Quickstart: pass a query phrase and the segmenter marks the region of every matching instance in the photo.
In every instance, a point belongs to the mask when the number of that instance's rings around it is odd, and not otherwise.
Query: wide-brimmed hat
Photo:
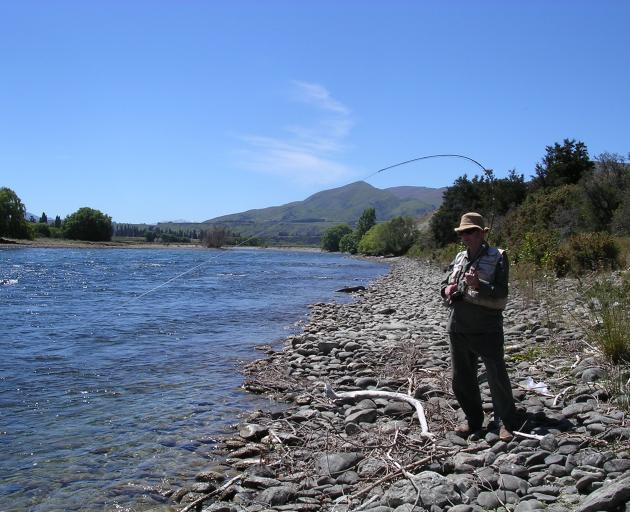
[[[485,223],[483,217],[479,213],[473,212],[469,212],[462,215],[459,226],[454,229],[457,232],[459,232],[471,229],[478,229],[482,231],[488,231],[488,228],[485,227]]]

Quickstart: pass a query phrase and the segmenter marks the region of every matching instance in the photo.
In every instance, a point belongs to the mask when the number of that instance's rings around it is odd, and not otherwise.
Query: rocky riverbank
[[[445,328],[446,312],[437,293],[442,273],[432,265],[406,259],[394,260],[390,273],[359,293],[352,304],[316,304],[302,333],[287,338],[282,352],[268,351],[268,357],[247,366],[245,387],[252,392],[266,394],[277,400],[278,406],[269,411],[254,411],[239,425],[237,433],[219,443],[214,463],[188,487],[165,492],[180,510],[234,511],[366,511],[371,512],[515,510],[519,512],[538,510],[587,512],[605,510],[630,511],[630,425],[624,412],[615,406],[603,381],[606,374],[599,357],[587,346],[576,318],[584,318],[585,311],[568,280],[552,296],[563,300],[555,304],[527,301],[514,292],[505,313],[506,357],[517,404],[522,413],[522,431],[509,443],[500,441],[492,422],[481,435],[465,440],[451,432],[462,416],[450,390],[449,349]],[[337,393],[365,390],[376,390],[409,394],[422,402],[431,436],[422,435],[416,411],[409,403],[385,398],[327,399],[322,384],[328,382]],[[484,407],[490,420],[492,407],[488,386],[483,382]]]

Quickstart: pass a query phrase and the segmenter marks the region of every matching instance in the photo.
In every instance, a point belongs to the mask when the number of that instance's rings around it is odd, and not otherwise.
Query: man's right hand
[[[444,289],[444,293],[446,298],[450,299],[452,295],[456,291],[458,287],[457,284],[450,284]]]

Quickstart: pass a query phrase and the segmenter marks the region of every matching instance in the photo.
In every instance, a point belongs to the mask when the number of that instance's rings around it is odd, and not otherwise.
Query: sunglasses
[[[471,228],[467,229],[459,231],[459,234],[462,235],[469,235],[475,233],[476,231],[480,231],[476,228]]]

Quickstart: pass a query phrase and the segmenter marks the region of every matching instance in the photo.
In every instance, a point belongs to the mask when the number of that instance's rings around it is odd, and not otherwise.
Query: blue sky
[[[64,216],[85,205],[102,210],[118,222],[202,221],[215,216],[301,200],[318,191],[354,182],[396,162],[435,153],[458,153],[476,159],[502,177],[512,168],[529,178],[547,146],[571,137],[585,142],[592,157],[605,151],[629,154],[630,2],[622,1],[357,1],[353,0],[231,1],[63,1],[0,0],[0,186],[12,187],[32,213]],[[463,174],[475,175],[479,169],[463,159],[427,160],[379,174],[367,181],[380,188],[400,185],[446,187]]]

